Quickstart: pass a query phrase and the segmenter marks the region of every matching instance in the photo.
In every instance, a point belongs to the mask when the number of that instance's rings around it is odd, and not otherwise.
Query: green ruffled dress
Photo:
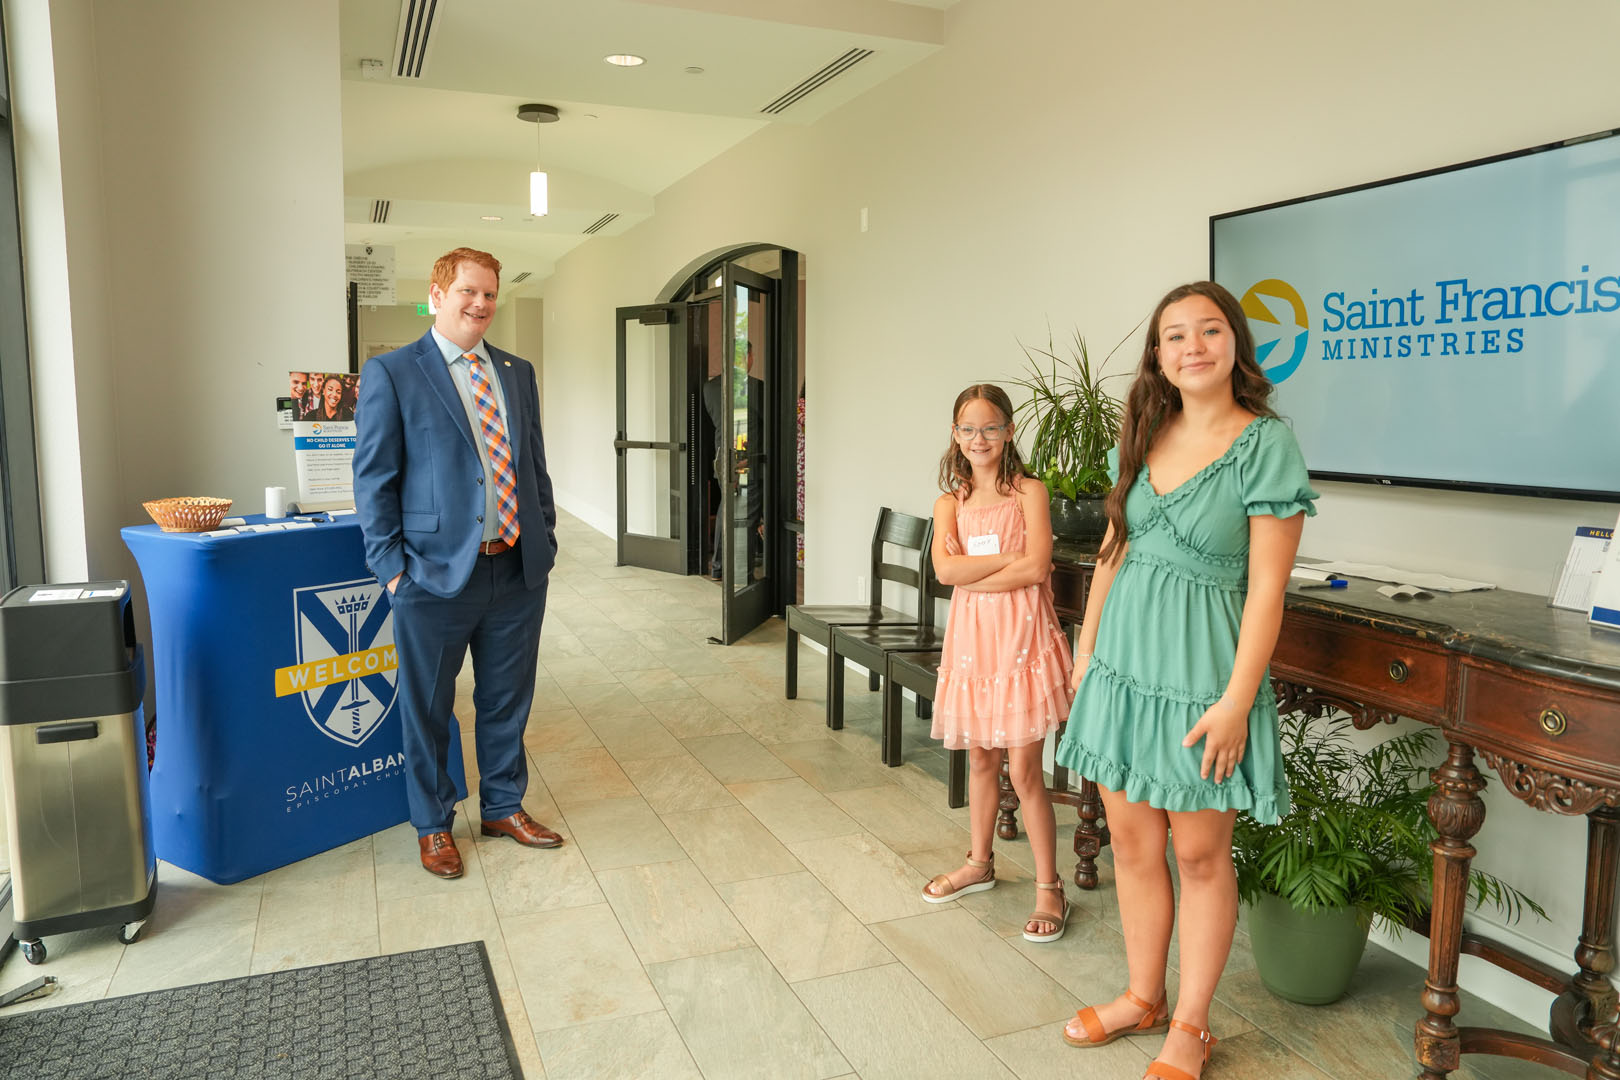
[[[1290,809],[1286,778],[1280,759],[1277,707],[1268,676],[1262,680],[1249,715],[1249,739],[1237,772],[1220,784],[1199,777],[1204,743],[1185,748],[1180,743],[1202,715],[1224,692],[1234,661],[1246,592],[1250,516],[1314,514],[1316,494],[1292,431],[1278,418],[1254,419],[1223,454],[1180,486],[1162,496],[1153,489],[1144,465],[1125,501],[1129,549],[1107,594],[1089,667],[1075,698],[1056,760],[1105,788],[1164,810],[1239,809],[1272,824]],[[1110,470],[1118,481],[1118,448],[1109,454]]]

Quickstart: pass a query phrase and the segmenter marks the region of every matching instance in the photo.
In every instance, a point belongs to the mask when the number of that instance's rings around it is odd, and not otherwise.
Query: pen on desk
[[[1302,589],[1316,588],[1341,589],[1348,587],[1348,582],[1342,579],[1331,579],[1333,580],[1315,581],[1307,581],[1299,583],[1298,587]]]

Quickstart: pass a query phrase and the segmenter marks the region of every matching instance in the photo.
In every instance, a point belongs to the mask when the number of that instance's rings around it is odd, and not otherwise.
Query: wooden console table
[[[1373,582],[1353,579],[1346,590],[1289,590],[1271,673],[1280,711],[1345,712],[1361,730],[1405,716],[1439,727],[1447,743],[1447,758],[1432,774],[1438,789],[1427,809],[1437,829],[1428,970],[1414,1041],[1422,1080],[1439,1080],[1458,1067],[1462,1053],[1488,1053],[1536,1061],[1591,1080],[1620,1080],[1620,1038],[1615,1029],[1616,993],[1607,976],[1615,967],[1614,922],[1617,870],[1620,866],[1620,636],[1592,628],[1582,614],[1550,608],[1540,596],[1495,589],[1395,603],[1379,595]],[[1583,917],[1573,976],[1462,930],[1472,841],[1485,819],[1476,753],[1499,774],[1508,792],[1539,811],[1586,816],[1589,822]],[[1464,952],[1481,957],[1558,995],[1549,1019],[1550,1040],[1500,1030],[1457,1026],[1459,955]],[[1054,800],[1076,806],[1080,820],[1073,846],[1078,859],[1074,881],[1083,889],[1097,886],[1096,859],[1108,838],[1095,783],[1083,780],[1075,792],[1061,776],[1054,779]],[[1052,584],[1060,617],[1077,621],[1083,612],[1096,550],[1059,541]]]

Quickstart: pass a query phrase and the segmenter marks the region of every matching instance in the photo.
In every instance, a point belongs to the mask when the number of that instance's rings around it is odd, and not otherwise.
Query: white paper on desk
[[[1296,565],[1290,572],[1290,576],[1296,579],[1310,581],[1331,581],[1338,575],[1332,575],[1310,566]]]
[[[1316,569],[1344,576],[1358,577],[1397,584],[1410,584],[1429,591],[1451,593],[1495,589],[1495,584],[1455,578],[1439,574],[1405,570],[1378,564],[1368,564],[1340,561],[1316,563]]]
[[[216,530],[208,531],[202,535],[213,538],[218,537],[237,536],[241,530],[234,528],[224,528]]]
[[[289,522],[281,525],[280,528],[287,531],[305,529],[313,529],[317,527],[315,523],[311,522]]]
[[[246,524],[245,518],[237,517],[228,517],[223,519],[219,524],[223,527],[228,527],[241,526]]]
[[[1401,601],[1415,599],[1432,599],[1432,594],[1411,584],[1402,584],[1400,585],[1385,585],[1378,588],[1377,592],[1382,595],[1393,600]]]
[[[357,512],[355,508],[341,508],[328,511],[333,517],[351,515]]]

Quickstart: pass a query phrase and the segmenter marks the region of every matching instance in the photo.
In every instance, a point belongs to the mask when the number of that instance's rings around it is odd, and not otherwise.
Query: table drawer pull
[[[1542,729],[1550,736],[1561,736],[1567,728],[1567,721],[1565,716],[1558,708],[1546,708],[1540,713],[1539,722]]]
[[[1388,666],[1388,675],[1391,680],[1397,683],[1404,683],[1410,674],[1407,664],[1401,660],[1397,659],[1390,662]]]

